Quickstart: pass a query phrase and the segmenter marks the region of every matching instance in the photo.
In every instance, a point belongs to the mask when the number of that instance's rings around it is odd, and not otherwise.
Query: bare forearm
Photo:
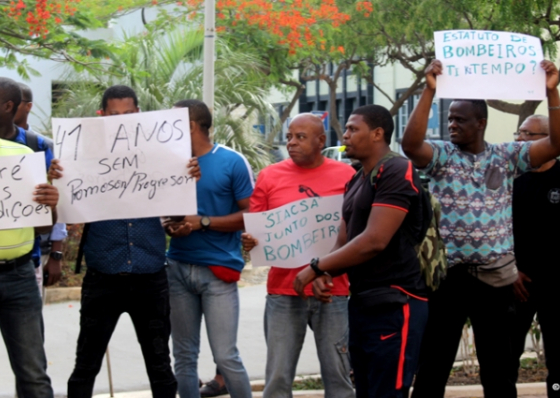
[[[373,258],[385,248],[368,238],[365,234],[361,234],[351,241],[339,249],[328,254],[327,256],[320,258],[319,266],[321,270],[325,271],[334,276],[339,275],[345,272],[345,269],[362,263]]]
[[[551,90],[547,90],[547,95],[549,111],[549,129],[550,133],[549,138],[552,146],[560,152],[560,98],[557,86],[555,88]]]
[[[240,210],[240,211],[225,216],[221,216],[209,217],[211,222],[209,229],[221,232],[233,232],[237,231],[244,230],[244,226],[243,213],[247,212],[247,210]]]

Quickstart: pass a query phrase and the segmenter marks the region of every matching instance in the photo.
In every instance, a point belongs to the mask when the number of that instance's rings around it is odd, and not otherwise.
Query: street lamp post
[[[205,0],[204,46],[203,82],[203,101],[209,108],[211,113],[213,113],[214,105],[214,63],[215,41],[215,0]],[[211,139],[213,135],[213,130],[211,130]]]

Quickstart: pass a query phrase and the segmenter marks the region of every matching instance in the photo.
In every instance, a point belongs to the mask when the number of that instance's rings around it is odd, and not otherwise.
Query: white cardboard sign
[[[63,169],[63,178],[54,181],[60,192],[58,211],[60,222],[79,223],[104,220],[193,214],[197,214],[196,181],[188,175],[187,163],[192,156],[188,112],[187,108],[160,111],[94,118],[52,119],[53,135],[55,143],[55,155]]]
[[[485,99],[524,100],[543,100],[546,96],[545,88],[546,74],[539,64],[543,59],[543,53],[540,41],[537,37],[511,32],[467,30],[434,31],[435,51],[436,59],[441,60],[443,67],[443,74],[437,77],[436,97],[440,98]]]
[[[341,221],[342,194],[328,197],[318,197],[302,199],[269,211],[258,213],[244,213],[244,219],[246,231],[259,240],[259,244],[252,249],[250,253],[253,266],[274,266],[282,268],[297,268],[309,263],[312,258],[328,254],[336,242]]]
[[[33,201],[33,194],[36,185],[47,182],[44,151],[30,154],[9,156],[2,156],[0,163],[0,230],[52,225],[52,213],[50,207]]]

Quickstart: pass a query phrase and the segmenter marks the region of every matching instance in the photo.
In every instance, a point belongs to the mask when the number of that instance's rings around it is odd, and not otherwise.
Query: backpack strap
[[[25,131],[27,146],[30,148],[35,152],[40,152],[41,150],[39,147],[38,136],[33,131],[27,130]]]
[[[376,182],[377,178],[377,176],[382,165],[388,160],[397,157],[401,157],[401,155],[393,151],[389,151],[389,152],[382,157],[382,158],[376,165],[372,171],[370,177],[370,181],[372,186],[374,186]]]

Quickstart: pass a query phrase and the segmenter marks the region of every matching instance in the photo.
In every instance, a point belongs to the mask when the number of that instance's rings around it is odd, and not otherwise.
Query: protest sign
[[[53,119],[53,134],[55,146],[55,155],[63,169],[63,177],[53,182],[60,190],[60,199],[58,209],[60,222],[73,223],[91,222],[101,220],[196,214],[197,210],[195,180],[188,175],[187,163],[191,157],[191,147],[188,108],[95,118]]]
[[[3,156],[0,165],[0,230],[52,225],[52,213],[50,207],[33,201],[33,194],[36,185],[47,182],[44,151],[22,155]]]
[[[275,266],[283,268],[295,268],[308,264],[313,257],[322,256],[330,252],[336,241],[341,221],[342,195],[326,197],[318,197],[302,199],[269,211],[258,213],[244,213],[244,219],[246,231],[259,240],[259,244],[252,249],[250,253],[253,266]]]
[[[436,97],[441,98],[489,99],[523,100],[545,100],[545,73],[539,64],[543,59],[543,54],[540,40],[536,37],[509,32],[466,30],[434,31],[436,59],[442,61],[443,69],[443,74],[437,77]]]

